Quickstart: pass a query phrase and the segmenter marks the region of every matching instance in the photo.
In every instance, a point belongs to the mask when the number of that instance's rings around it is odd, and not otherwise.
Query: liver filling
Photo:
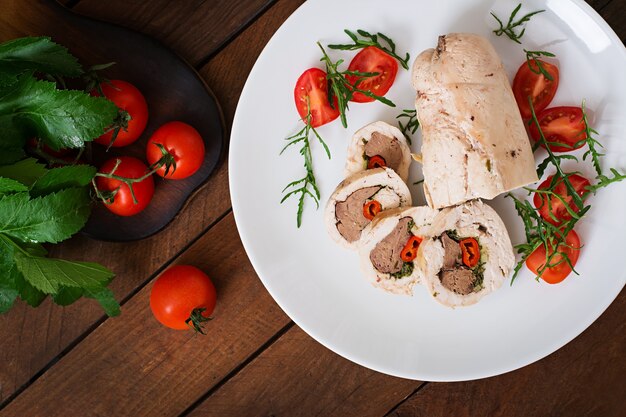
[[[408,224],[412,221],[412,217],[403,217],[398,223],[389,235],[380,241],[370,253],[370,259],[374,267],[381,273],[393,274],[401,271],[404,262],[400,256],[403,249],[411,235]]]
[[[365,145],[364,151],[366,156],[370,158],[377,155],[381,156],[385,160],[386,166],[396,171],[399,169],[402,158],[402,152],[399,141],[395,137],[391,137],[384,135],[379,132],[373,132],[369,141]]]
[[[474,285],[476,278],[472,270],[462,264],[462,252],[459,243],[449,237],[447,233],[443,233],[440,238],[442,244],[444,249],[444,257],[442,269],[439,275],[440,281],[445,288],[457,294],[464,295],[471,294],[474,290]]]
[[[354,242],[360,240],[362,229],[371,221],[363,216],[363,206],[368,199],[381,189],[381,186],[372,186],[359,189],[348,196],[345,201],[336,203],[335,212],[337,223],[337,228],[340,234],[349,242]]]

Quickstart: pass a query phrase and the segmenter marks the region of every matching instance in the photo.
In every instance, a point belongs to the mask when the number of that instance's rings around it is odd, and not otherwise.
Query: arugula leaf
[[[98,291],[94,292],[90,290],[86,290],[84,295],[89,298],[95,299],[101,306],[107,315],[111,317],[118,316],[121,312],[119,303],[115,300],[113,292],[108,288],[103,288]]]
[[[0,136],[11,142],[19,141],[22,145],[26,137],[37,136],[53,149],[82,147],[86,141],[90,141],[104,133],[105,128],[111,125],[118,113],[118,108],[110,101],[101,97],[93,97],[81,91],[71,90],[57,90],[55,83],[33,79],[30,73],[19,77],[17,82],[0,92]]]
[[[41,197],[30,199],[29,193],[19,193],[0,197],[0,233],[25,241],[57,243],[68,238],[80,230],[86,222],[90,213],[90,200],[88,190],[84,188],[70,188]]]
[[[81,187],[89,185],[92,179],[95,175],[97,171],[95,167],[88,165],[74,165],[50,169],[34,183],[31,189],[31,195],[36,197],[45,194],[58,191],[70,187]],[[1,190],[1,182],[0,184],[0,192]]]
[[[27,158],[9,165],[0,166],[0,177],[10,178],[19,182],[27,186],[31,186],[41,177],[46,174],[47,170],[44,165],[39,163],[35,158]]]
[[[80,76],[83,72],[82,68],[75,57],[70,54],[66,48],[53,42],[47,37],[27,37],[13,40],[0,44],[0,86],[12,84],[17,81],[17,76],[26,71],[33,70],[52,75],[60,75],[74,77]]]
[[[8,178],[0,177],[0,194],[4,194],[16,192],[23,192],[28,191],[28,187],[18,181]]]

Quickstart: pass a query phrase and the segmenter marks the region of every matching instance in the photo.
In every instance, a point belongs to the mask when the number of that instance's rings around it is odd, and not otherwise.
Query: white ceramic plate
[[[408,51],[413,58],[424,49],[435,46],[438,35],[453,32],[473,32],[487,36],[500,54],[511,78],[525,58],[521,46],[492,34],[495,22],[489,15],[490,9],[505,20],[519,1],[468,0],[406,1],[351,0],[309,0],[284,23],[267,45],[250,74],[238,105],[231,137],[229,168],[233,210],[243,244],[257,273],[275,300],[300,327],[328,348],[357,363],[387,374],[415,379],[437,381],[467,380],[496,375],[522,367],[550,354],[580,334],[608,307],[626,283],[626,269],[623,265],[623,238],[626,234],[624,207],[626,200],[626,183],[619,183],[591,198],[592,210],[576,229],[585,244],[577,268],[581,276],[572,276],[559,285],[551,286],[537,281],[525,270],[512,287],[507,284],[472,307],[454,309],[443,307],[430,298],[424,287],[417,286],[413,297],[389,295],[370,286],[361,275],[357,255],[335,245],[325,233],[322,207],[318,211],[310,199],[306,203],[301,229],[296,228],[296,198],[279,205],[282,188],[291,180],[304,176],[303,161],[295,148],[279,156],[285,137],[302,128],[293,101],[293,88],[298,77],[307,67],[321,67],[317,43],[349,43],[344,28],[383,32],[395,40],[399,51]],[[547,49],[557,54],[561,72],[561,84],[552,105],[579,105],[584,97],[607,153],[603,165],[626,168],[626,52],[622,43],[605,22],[582,0],[525,1],[523,11],[547,9],[528,24],[523,46],[530,49]],[[320,146],[314,143],[314,165],[324,204],[342,177],[348,138],[360,127],[374,120],[393,122],[402,108],[413,108],[414,94],[409,82],[409,72],[401,69],[388,97],[398,105],[393,109],[378,103],[352,104],[348,114],[349,128],[343,130],[339,120],[317,129],[331,148],[332,160],[326,159]],[[514,244],[523,241],[523,229],[510,200],[499,197],[490,203],[504,219]],[[329,51],[331,58],[349,61],[356,52]],[[425,204],[418,185],[413,187],[416,204]],[[414,164],[410,182],[422,178],[418,165]],[[590,163],[577,168],[593,178]],[[418,151],[420,144],[417,136],[412,147]]]

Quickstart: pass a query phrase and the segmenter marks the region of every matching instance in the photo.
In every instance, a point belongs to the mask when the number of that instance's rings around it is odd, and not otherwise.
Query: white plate
[[[293,87],[298,76],[308,67],[322,67],[317,43],[349,43],[343,28],[381,31],[395,40],[399,51],[409,51],[412,58],[425,49],[435,45],[439,34],[467,31],[488,36],[500,54],[511,78],[525,58],[521,46],[491,33],[495,22],[489,15],[490,9],[505,20],[519,1],[467,0],[407,1],[383,2],[376,0],[309,0],[285,22],[267,45],[250,74],[240,99],[232,130],[229,162],[231,195],[236,222],[247,254],[264,285],[282,308],[303,329],[326,347],[357,363],[387,374],[420,380],[443,381],[470,380],[499,374],[527,365],[557,350],[587,328],[612,302],[626,282],[623,247],[626,226],[624,218],[626,183],[617,184],[590,199],[593,208],[577,229],[585,245],[577,266],[580,276],[572,276],[558,286],[538,282],[525,270],[512,287],[507,284],[474,306],[453,310],[437,304],[420,285],[412,297],[389,295],[370,286],[360,274],[357,255],[335,245],[325,233],[322,208],[316,210],[311,200],[306,201],[302,228],[296,229],[296,198],[279,205],[282,188],[291,180],[303,177],[303,161],[295,148],[279,156],[285,137],[302,128],[293,101]],[[548,49],[557,55],[561,71],[561,83],[553,105],[579,105],[584,97],[607,152],[603,165],[626,168],[626,50],[610,27],[582,0],[525,1],[523,12],[546,8],[546,12],[532,18],[523,39],[526,49]],[[324,203],[342,178],[348,138],[361,126],[379,119],[393,123],[402,108],[413,108],[414,94],[409,82],[409,72],[400,68],[397,80],[387,96],[399,106],[395,109],[376,103],[351,105],[348,115],[349,128],[344,130],[338,120],[317,130],[331,147],[332,160],[326,159],[319,144],[313,144],[314,166]],[[524,231],[510,200],[500,197],[489,203],[502,215],[514,243],[521,243]],[[332,58],[350,59],[356,52],[328,51]],[[422,176],[416,163],[409,179],[413,182]],[[412,187],[418,204],[425,204],[417,185]],[[579,169],[593,178],[591,165],[586,163]],[[412,147],[419,150],[419,140]]]

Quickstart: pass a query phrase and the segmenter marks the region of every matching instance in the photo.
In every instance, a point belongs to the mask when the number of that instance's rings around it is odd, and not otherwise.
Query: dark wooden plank
[[[597,322],[576,339],[557,352],[542,360],[512,373],[477,381],[450,384],[430,383],[392,412],[392,416],[426,416],[441,415],[445,409],[445,415],[456,416],[588,416],[619,417],[624,416],[624,399],[626,395],[626,362],[624,358],[626,343],[626,291],[622,291],[619,297],[600,318]]]
[[[179,257],[174,263],[197,265],[211,277],[218,292],[218,302],[213,319],[206,328],[208,336],[195,336],[192,331],[175,331],[163,327],[153,318],[149,306],[150,284],[123,306],[122,317],[107,320],[4,409],[3,416],[45,415],[49,417],[89,415],[116,416],[131,416],[178,415],[289,322],[288,318],[274,302],[265,290],[246,257],[237,232],[232,213],[220,222]]]
[[[343,416],[382,416],[400,400],[410,394],[422,383],[381,374],[355,364],[335,354],[318,343],[295,325],[276,342],[190,413],[190,417],[209,416],[232,417],[241,416]]]
[[[81,0],[73,9],[74,11],[133,28],[154,37],[175,50],[183,57],[195,65],[215,51],[225,40],[230,38],[271,4],[274,0],[249,0],[242,2],[226,0],[196,0],[178,1],[160,0],[136,2],[121,0],[109,0],[104,2],[99,0]]]
[[[624,43],[626,40],[626,0],[613,0],[607,5],[599,11],[601,15],[612,28]]]
[[[613,0],[584,0],[597,11],[599,11]]]

